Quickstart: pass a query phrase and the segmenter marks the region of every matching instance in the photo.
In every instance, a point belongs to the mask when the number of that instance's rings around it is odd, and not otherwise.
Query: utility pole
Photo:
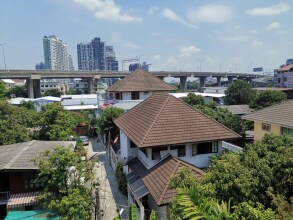
[[[197,60],[199,63],[199,72],[201,72],[201,68],[202,62],[205,60],[203,59],[199,59]]]
[[[4,46],[6,45],[5,41],[4,43],[0,44],[1,47],[2,45],[2,50],[4,63],[5,71],[6,69],[6,64],[5,53]]]

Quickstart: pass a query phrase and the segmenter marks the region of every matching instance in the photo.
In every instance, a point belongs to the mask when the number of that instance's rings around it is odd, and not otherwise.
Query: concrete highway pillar
[[[205,76],[201,76],[199,77],[200,81],[200,88],[204,87],[205,86],[205,82],[206,78]]]
[[[26,83],[28,94],[28,98],[32,98],[33,99],[34,98],[33,83],[33,79],[29,78],[26,79]]]
[[[229,76],[227,77],[228,79],[228,84],[229,84],[233,82],[233,76]]]
[[[40,80],[41,79],[35,79],[37,80],[33,80],[34,88],[33,90],[35,91],[34,94],[35,94],[35,98],[37,98],[41,97],[41,92],[40,85],[41,87]]]
[[[220,87],[221,85],[221,76],[219,76],[215,77],[217,78],[217,86]]]
[[[185,76],[180,76],[180,90],[185,91],[187,90],[187,77]]]
[[[94,93],[93,88],[93,78],[91,77],[89,78],[87,78],[88,86],[88,94],[93,94]]]

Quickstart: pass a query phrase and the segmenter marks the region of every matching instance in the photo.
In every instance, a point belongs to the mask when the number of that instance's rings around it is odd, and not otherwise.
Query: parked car
[[[83,143],[83,145],[89,145],[89,140],[87,136],[79,136],[80,139]]]

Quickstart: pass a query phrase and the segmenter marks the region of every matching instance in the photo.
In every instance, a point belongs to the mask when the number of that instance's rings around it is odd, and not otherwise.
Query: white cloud
[[[149,15],[150,14],[153,14],[160,9],[158,8],[160,7],[154,6],[152,8],[151,6],[148,10]]]
[[[74,2],[81,5],[87,9],[94,12],[94,17],[98,19],[111,21],[116,22],[138,22],[142,20],[142,18],[134,16],[129,15],[121,12],[121,7],[117,5],[116,4],[114,0],[74,0]]]
[[[274,23],[269,24],[266,29],[269,31],[276,30],[277,30],[281,28],[281,26],[279,22],[272,22]]]
[[[290,6],[288,4],[281,2],[281,3],[267,7],[261,8],[256,8],[247,10],[246,13],[253,16],[268,16],[277,15],[285,12],[289,10],[290,10]]]
[[[225,22],[231,18],[233,13],[232,14],[232,9],[224,5],[220,5],[208,4],[210,5],[205,5],[195,9],[190,9],[188,12],[188,17],[191,22],[195,23],[200,22],[219,23]]]
[[[244,36],[220,36],[219,39],[224,41],[237,42],[241,42],[250,40],[250,37]]]
[[[154,57],[155,60],[157,60],[161,59],[161,56],[158,54],[157,53]]]
[[[175,12],[168,8],[165,8],[162,13],[164,17],[165,17],[170,20],[177,22],[189,27],[193,28],[197,28],[197,26],[193,24],[187,22],[182,18],[175,13]]]
[[[263,42],[255,39],[255,40],[252,41],[252,46],[255,47],[259,47],[263,46]]]
[[[178,56],[183,57],[190,57],[194,54],[200,51],[201,51],[201,50],[193,45],[192,45],[185,47],[181,47],[180,50],[180,55]]]

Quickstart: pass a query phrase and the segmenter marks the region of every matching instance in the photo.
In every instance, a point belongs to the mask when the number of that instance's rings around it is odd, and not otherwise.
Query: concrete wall
[[[265,134],[271,134],[280,135],[281,133],[281,128],[279,125],[273,124],[269,124],[271,125],[271,129],[269,133],[269,131],[266,131],[262,130],[262,122],[256,121],[254,123],[254,139],[255,141],[260,140],[262,139]],[[266,124],[268,124],[267,122]]]
[[[130,140],[120,129],[120,142],[121,156],[121,160],[125,162],[126,161],[130,159],[131,156],[133,158],[137,156],[138,152],[138,148],[130,148]],[[128,173],[128,166],[124,166],[123,169],[125,173]]]
[[[139,100],[144,100],[151,96],[152,95],[156,93],[169,93],[166,91],[148,91],[146,92],[139,92]],[[131,97],[131,92],[122,92],[122,100],[132,100]]]
[[[147,200],[149,207],[150,210],[154,210],[156,213],[157,219],[168,219],[168,215],[167,214],[168,210],[167,205],[158,207],[155,201],[151,195],[152,194],[148,194],[148,202]]]

